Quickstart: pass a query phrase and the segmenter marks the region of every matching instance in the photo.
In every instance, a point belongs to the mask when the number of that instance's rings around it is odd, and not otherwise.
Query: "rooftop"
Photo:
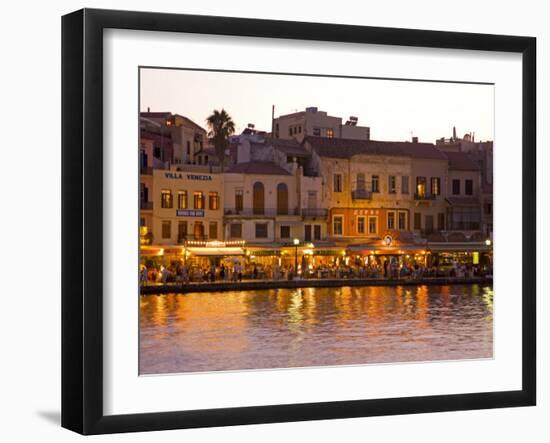
[[[307,136],[304,141],[309,143],[319,156],[335,158],[349,158],[355,155],[363,154],[374,155],[384,155],[445,160],[448,158],[442,153],[432,143],[422,143],[400,142],[367,140],[315,137]]]
[[[239,163],[233,166],[226,170],[227,173],[256,174],[273,175],[291,175],[288,171],[276,164],[269,162],[261,162],[255,161],[253,162],[249,162]]]
[[[467,153],[463,152],[445,152],[445,156],[449,159],[449,168],[453,170],[478,171],[479,171],[479,167],[470,157]]]

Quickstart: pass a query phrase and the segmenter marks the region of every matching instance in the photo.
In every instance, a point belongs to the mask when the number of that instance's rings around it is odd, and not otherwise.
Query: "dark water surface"
[[[343,365],[371,363],[491,358],[493,350],[493,286],[471,285],[450,285],[452,286],[364,287],[281,289],[258,291],[149,295],[140,298],[140,373],[145,374],[248,369]]]

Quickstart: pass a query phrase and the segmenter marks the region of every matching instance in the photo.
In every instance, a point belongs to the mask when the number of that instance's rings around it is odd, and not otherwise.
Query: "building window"
[[[416,180],[416,193],[418,197],[425,197],[426,193],[426,177],[417,177]]]
[[[140,202],[143,203],[147,203],[148,201],[148,189],[144,183],[140,183]]]
[[[493,204],[491,203],[486,203],[485,206],[485,213],[488,215],[492,215],[493,209]]]
[[[300,126],[298,126],[298,133],[301,133],[302,131],[302,127]]]
[[[187,238],[187,234],[188,226],[187,221],[179,221],[178,224],[178,243],[180,243],[186,240]]]
[[[289,127],[289,136],[292,136],[293,135],[292,128],[293,127]]]
[[[445,229],[445,214],[443,213],[438,213],[437,222],[437,229],[440,231]]]
[[[253,186],[253,214],[258,215],[264,214],[264,187],[263,183],[259,182],[255,182]]]
[[[244,203],[243,194],[243,189],[236,189],[235,192],[235,208],[237,212],[239,212],[243,210]]]
[[[430,188],[431,195],[437,196],[440,195],[440,178],[438,177],[431,177],[431,190]]]
[[[343,216],[334,216],[333,219],[333,234],[336,236],[342,236],[343,234]]]
[[[288,186],[284,183],[279,183],[277,186],[277,215],[284,215],[288,214]]]
[[[415,212],[414,215],[414,229],[417,230],[421,230],[421,213]]]
[[[194,209],[204,209],[204,196],[202,192],[201,191],[197,191],[195,192],[194,193]]]
[[[204,227],[203,223],[199,221],[195,221],[194,224],[194,234],[195,240],[203,240],[205,236]]]
[[[394,175],[390,175],[388,178],[388,192],[391,193],[396,193],[396,178]]]
[[[304,240],[307,242],[311,242],[312,240],[312,225],[308,224],[305,224],[304,227]]]
[[[447,209],[447,215],[446,219],[447,225],[447,229],[452,230],[480,230],[481,220],[481,209],[478,205],[473,207],[452,207]]]
[[[468,195],[473,195],[473,180],[469,179],[468,179],[466,180],[465,181],[465,194]]]
[[[376,193],[380,192],[379,189],[379,176],[377,175],[373,175],[371,181],[371,188],[372,192],[376,192]]]
[[[393,211],[388,211],[387,216],[387,228],[388,230],[392,230],[395,229],[395,212]]]
[[[366,183],[365,174],[363,173],[357,173],[356,184],[356,190],[361,191],[367,190],[366,189]]]
[[[460,195],[460,180],[458,179],[453,179],[452,182],[452,191],[453,195]]]
[[[409,194],[409,177],[407,176],[402,176],[401,191],[402,194]]]
[[[145,217],[140,217],[140,227],[146,226]]]
[[[368,219],[368,230],[369,234],[377,234],[378,230],[377,224],[378,226],[378,217],[376,216],[369,216]]]
[[[218,237],[218,223],[215,221],[210,221],[209,224],[209,239],[212,240],[216,240]]]
[[[333,179],[333,191],[336,192],[342,192],[342,174],[334,174]]]
[[[398,216],[398,230],[406,230],[407,228],[407,212],[405,211],[399,211]]]
[[[280,238],[282,239],[286,239],[290,238],[290,226],[286,225],[282,225],[281,227],[280,225]]]
[[[327,128],[326,131],[326,137],[329,138],[333,138],[334,136],[334,130],[331,128]]]
[[[313,130],[313,135],[315,136],[319,136],[321,135],[321,131],[320,128],[316,127],[314,127]]]
[[[358,217],[357,218],[357,233],[360,234],[365,234],[365,218],[364,216],[360,216]]]
[[[255,230],[256,238],[267,238],[268,236],[268,223],[256,223],[255,226]]]
[[[238,239],[242,238],[242,224],[240,223],[231,223],[230,226],[230,237],[234,239]]]
[[[309,209],[313,209],[317,208],[317,191],[308,191],[307,196],[307,208]]]
[[[173,206],[173,199],[172,192],[169,190],[162,190],[161,193],[161,207],[164,208],[172,208]]]
[[[321,240],[321,225],[314,225],[314,240]]]
[[[209,209],[212,210],[218,210],[219,208],[219,196],[218,192],[210,192],[209,195]]]
[[[433,215],[426,215],[425,218],[425,232],[426,234],[430,234],[433,232],[434,228],[434,219]]]
[[[187,191],[178,191],[178,209],[187,209],[188,207]]]
[[[163,239],[169,239],[171,236],[171,221],[162,221],[162,232],[161,234]]]

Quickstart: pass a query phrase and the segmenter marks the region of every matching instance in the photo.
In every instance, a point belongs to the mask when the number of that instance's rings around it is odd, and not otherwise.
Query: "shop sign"
[[[166,172],[165,174],[165,178],[174,179],[182,179],[202,181],[212,181],[213,179],[211,175],[199,174],[190,174],[178,172]]]
[[[180,210],[176,210],[176,216],[179,217],[204,217],[204,210],[191,210],[184,209]]]

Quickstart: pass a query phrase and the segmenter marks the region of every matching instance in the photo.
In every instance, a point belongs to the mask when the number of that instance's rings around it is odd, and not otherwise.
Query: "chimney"
[[[457,127],[453,126],[453,140],[456,140],[457,136],[456,138],[456,128]]]
[[[147,113],[150,113],[150,107],[147,107]]]
[[[412,139],[412,143],[418,143],[418,138],[417,136],[413,136]]]

